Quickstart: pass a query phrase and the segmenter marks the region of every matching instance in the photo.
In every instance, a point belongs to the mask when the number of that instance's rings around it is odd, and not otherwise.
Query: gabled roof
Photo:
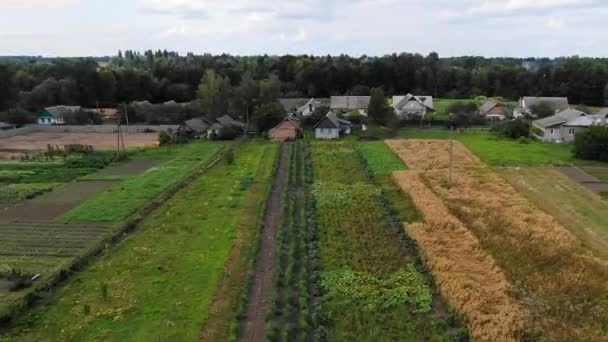
[[[53,117],[58,118],[62,118],[66,113],[77,112],[81,110],[81,106],[65,106],[61,105],[63,106],[48,107],[44,110],[53,116]]]
[[[408,93],[407,95],[403,95],[393,96],[393,107],[397,109],[401,108],[410,101],[415,101],[431,110],[435,109],[434,108],[433,97],[431,96],[416,96]]]
[[[324,107],[329,107],[330,103],[330,98],[283,98],[278,100],[286,112],[297,112],[301,111],[307,107],[311,103],[317,107],[326,106]]]
[[[334,112],[330,110],[314,127],[315,128],[320,125],[323,121],[328,121],[336,128],[340,128],[340,125],[351,125],[353,124],[349,121],[344,119],[339,118]]]
[[[333,109],[352,110],[359,109],[363,109],[367,110],[370,100],[370,96],[332,96],[330,100],[330,108]]]
[[[499,105],[496,102],[492,101],[487,101],[481,106],[479,110],[480,114],[484,115],[497,106]]]
[[[206,132],[210,125],[205,118],[199,117],[198,118],[194,118],[186,121],[185,120],[184,125],[193,131],[199,133],[201,133]]]
[[[574,109],[569,108],[558,113],[552,116],[533,121],[534,125],[538,127],[545,128],[554,127],[552,126],[562,125],[569,121],[577,118],[586,115],[584,112]]]
[[[536,106],[542,103],[546,103],[552,109],[556,111],[561,111],[569,108],[568,98],[564,97],[522,97],[525,102],[526,108],[531,109],[531,107]]]
[[[597,115],[592,115],[580,116],[571,120],[564,124],[564,126],[587,127],[594,125],[606,125],[608,114],[604,115],[599,115],[595,114]]]
[[[292,118],[285,118],[285,119],[269,131],[274,131],[282,127],[291,127],[297,130],[301,130],[302,129],[300,121]]]
[[[224,127],[235,127],[243,129],[246,125],[242,122],[234,119],[228,115],[223,115],[223,116],[216,118],[216,121]]]

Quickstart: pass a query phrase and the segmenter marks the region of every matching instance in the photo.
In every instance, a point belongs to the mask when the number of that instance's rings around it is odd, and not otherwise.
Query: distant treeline
[[[143,54],[132,51],[125,51],[110,59],[109,63],[91,58],[52,59],[31,57],[0,57],[0,111],[15,108],[28,111],[36,111],[42,107],[56,105],[108,106],[123,102],[147,100],[155,104],[168,101],[186,102],[196,98],[197,89],[205,72],[211,68],[220,76],[229,80],[231,86],[238,86],[246,73],[256,80],[274,78],[280,80],[280,97],[327,97],[331,95],[368,95],[371,87],[382,87],[387,95],[410,93],[448,98],[466,98],[480,95],[516,99],[521,96],[567,96],[571,103],[601,106],[608,104],[608,58],[584,58],[532,59],[467,57],[441,58],[434,52],[427,56],[405,53],[376,57],[322,56],[267,56],[195,55],[191,53],[181,57],[176,52],[160,51],[147,51]]]

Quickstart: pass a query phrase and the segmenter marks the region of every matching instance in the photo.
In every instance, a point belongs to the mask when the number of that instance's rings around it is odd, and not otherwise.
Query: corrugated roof
[[[206,132],[210,125],[204,118],[200,117],[196,118],[195,118],[185,121],[184,124],[187,127],[198,133],[201,133]]]
[[[223,126],[226,127],[230,127],[245,128],[246,124],[242,122],[234,119],[228,115],[224,115],[215,119],[218,122]]]
[[[564,124],[569,121],[578,118],[578,117],[586,115],[584,112],[574,109],[569,108],[558,113],[552,116],[533,121],[534,125],[538,127],[545,128]]]
[[[606,115],[599,115],[591,115],[581,116],[568,121],[568,122],[563,125],[565,126],[588,127],[594,125],[606,125]]]
[[[359,109],[363,109],[367,110],[370,100],[370,96],[332,96],[330,102],[330,108],[333,109],[352,110]]]
[[[479,112],[483,115],[487,113],[499,104],[493,101],[487,101],[480,107]]]
[[[57,118],[62,118],[66,113],[77,112],[81,110],[81,106],[65,106],[61,106],[49,107],[45,108],[45,110],[54,117]]]

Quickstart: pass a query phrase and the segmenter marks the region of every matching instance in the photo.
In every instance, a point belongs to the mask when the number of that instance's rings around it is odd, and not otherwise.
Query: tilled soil
[[[290,150],[287,145],[283,145],[281,148],[278,170],[273,181],[271,193],[267,204],[259,250],[257,257],[254,276],[251,288],[249,294],[249,298],[245,318],[241,324],[239,341],[256,342],[265,340],[265,329],[266,317],[268,306],[271,300],[275,267],[276,241],[278,226],[281,221],[281,206],[280,199],[289,170]]]

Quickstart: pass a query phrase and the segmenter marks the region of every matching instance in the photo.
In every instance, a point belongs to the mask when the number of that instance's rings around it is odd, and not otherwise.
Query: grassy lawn
[[[454,139],[460,141],[483,161],[489,165],[496,166],[513,166],[536,165],[562,165],[577,163],[572,154],[572,146],[567,144],[552,144],[536,142],[531,142],[527,144],[521,143],[515,140],[504,139],[488,131],[465,130],[460,132],[453,132]],[[450,135],[450,131],[446,129],[405,129],[399,133],[399,138],[412,139],[449,139]]]
[[[315,181],[313,191],[317,204],[317,219],[319,224],[321,271],[321,286],[320,311],[326,319],[328,340],[340,340],[382,341],[403,340],[411,341],[426,340],[444,341],[453,338],[448,331],[447,325],[431,312],[432,293],[425,277],[414,268],[413,259],[401,250],[400,242],[390,230],[385,213],[378,199],[380,189],[368,181],[366,175],[351,144],[350,143],[314,143],[312,157]],[[360,147],[368,155],[384,148],[376,144]],[[380,160],[392,159],[389,154],[370,162],[375,165]],[[387,172],[388,168],[375,168]]]
[[[568,229],[586,246],[592,249],[596,254],[604,259],[608,259],[608,203],[597,195],[588,190],[554,168],[548,167],[529,167],[527,168],[505,168],[500,170],[501,175],[528,198],[538,207],[558,220],[564,227]]]
[[[125,218],[149,201],[154,199],[173,185],[188,176],[196,168],[208,162],[222,148],[222,144],[214,142],[194,142],[184,146],[169,146],[156,149],[147,149],[135,152],[132,158],[137,159],[146,159],[165,160],[162,164],[149,170],[143,174],[130,177],[116,186],[111,188],[67,213],[59,219],[66,221],[89,222],[110,221],[119,221]],[[118,175],[107,175],[112,179],[123,179]]]
[[[235,239],[236,232],[255,175],[262,162],[268,144],[245,144],[237,150],[233,166],[223,163],[214,167],[188,187],[181,191],[141,224],[137,231],[109,250],[87,270],[75,276],[45,304],[35,309],[20,321],[11,338],[16,341],[47,341],[51,340],[78,341],[192,341],[197,339],[202,326],[209,316],[209,305],[222,275],[225,263]]]

